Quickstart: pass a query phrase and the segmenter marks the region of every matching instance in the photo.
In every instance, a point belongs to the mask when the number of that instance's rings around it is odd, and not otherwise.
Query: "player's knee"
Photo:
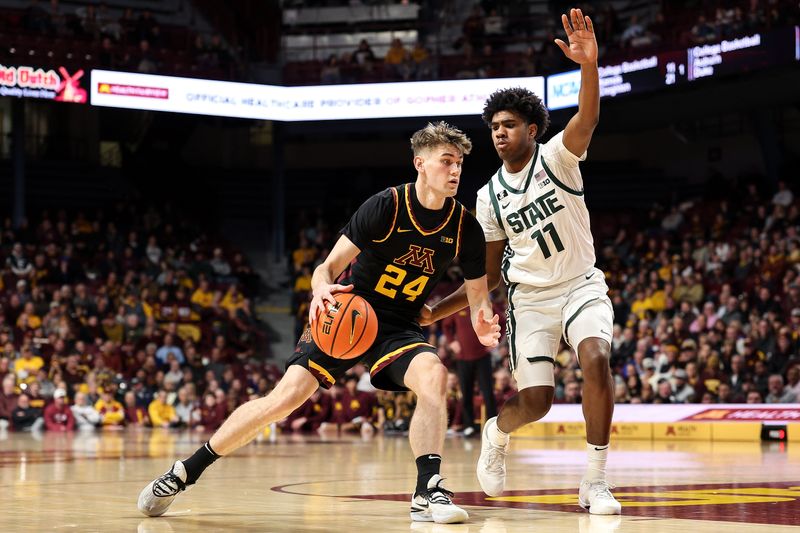
[[[445,401],[447,381],[447,368],[439,362],[426,368],[417,381],[418,385],[416,390],[414,390],[418,397],[433,403],[441,403]]]
[[[608,343],[600,339],[591,338],[582,341],[579,347],[580,363],[585,379],[603,379],[610,373],[610,347]]]
[[[448,375],[446,367],[442,364],[437,364],[431,369],[429,381],[430,385],[430,390],[443,399],[446,394],[447,380]]]
[[[534,422],[544,417],[549,411],[552,405],[554,396],[554,387],[531,387],[519,391],[520,406],[522,410],[522,416],[528,422]]]

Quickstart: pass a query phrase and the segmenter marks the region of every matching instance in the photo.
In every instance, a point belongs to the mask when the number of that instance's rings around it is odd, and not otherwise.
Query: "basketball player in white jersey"
[[[613,408],[613,383],[609,363],[613,311],[603,273],[595,267],[595,254],[579,165],[583,161],[599,116],[598,48],[591,20],[578,9],[572,9],[569,17],[561,17],[570,44],[555,40],[566,56],[581,66],[581,84],[578,111],[563,130],[546,143],[539,143],[550,121],[542,100],[525,88],[498,90],[486,102],[482,118],[491,127],[493,143],[504,164],[478,193],[476,216],[484,229],[487,243],[487,271],[489,288],[496,287],[501,276],[508,286],[508,335],[511,366],[520,392],[505,404],[498,416],[487,421],[483,433],[482,450],[477,469],[479,481],[486,495],[499,496],[505,487],[505,457],[511,432],[546,415],[554,397],[554,359],[562,337],[575,349],[583,374],[583,409],[587,430],[588,467],[579,489],[579,504],[593,514],[619,514],[621,504],[612,496],[605,472]],[[463,287],[431,308],[423,309],[422,324],[438,320],[464,307],[467,302]]]

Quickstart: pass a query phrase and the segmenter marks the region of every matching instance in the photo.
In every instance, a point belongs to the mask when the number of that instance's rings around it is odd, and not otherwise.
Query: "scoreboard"
[[[670,86],[745,73],[800,60],[800,26],[766,33],[756,33],[738,38],[692,47],[688,49],[656,53],[613,64],[600,64],[599,69],[601,98],[614,98],[625,95],[651,92]],[[580,69],[547,76],[547,104],[549,109],[554,110],[577,106],[580,87]]]

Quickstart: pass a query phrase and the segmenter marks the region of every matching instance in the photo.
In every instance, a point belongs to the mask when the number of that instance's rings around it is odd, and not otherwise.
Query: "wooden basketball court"
[[[577,485],[585,465],[584,443],[579,439],[564,441],[516,438],[509,459],[508,492],[499,498],[488,498],[480,491],[474,472],[480,444],[477,439],[447,438],[443,473],[459,504],[470,512],[470,522],[461,525],[411,524],[407,510],[416,475],[407,439],[400,437],[286,437],[254,443],[213,465],[195,487],[180,496],[164,518],[144,518],[136,509],[137,494],[144,485],[169,467],[173,459],[187,456],[205,440],[200,435],[159,430],[129,431],[62,435],[0,434],[0,531],[133,531],[144,532],[219,531],[311,532],[345,531],[370,532],[419,531],[423,532],[508,533],[525,531],[598,533],[615,532],[800,532],[800,449],[787,444],[629,441],[613,443],[609,464],[610,479],[618,486],[614,492],[623,505],[622,517],[591,516],[577,506]]]

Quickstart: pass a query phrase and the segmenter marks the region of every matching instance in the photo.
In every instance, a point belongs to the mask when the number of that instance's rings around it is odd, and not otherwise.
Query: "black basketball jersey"
[[[482,230],[472,215],[456,200],[448,198],[441,210],[427,210],[418,202],[413,184],[406,184],[388,189],[365,202],[342,231],[361,251],[342,281],[354,284],[354,292],[368,300],[375,310],[380,324],[407,327],[415,325],[420,309],[454,257],[459,256],[466,279],[479,278],[485,274],[485,243]]]

